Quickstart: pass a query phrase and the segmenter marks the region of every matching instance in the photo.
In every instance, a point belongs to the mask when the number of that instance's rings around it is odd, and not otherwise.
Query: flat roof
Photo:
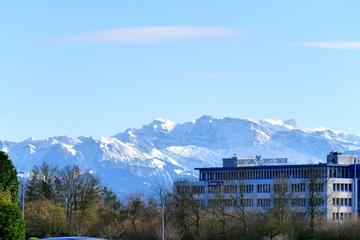
[[[194,168],[194,170],[206,170],[204,171],[211,170],[231,170],[250,169],[260,169],[279,168],[297,168],[316,167],[347,167],[355,165],[353,164],[331,164],[323,163],[320,163],[316,164],[293,164],[273,165],[253,165],[249,166],[229,167],[218,167],[198,168]]]

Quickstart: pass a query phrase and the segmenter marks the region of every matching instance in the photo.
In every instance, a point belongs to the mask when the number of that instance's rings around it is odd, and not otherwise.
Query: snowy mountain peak
[[[327,153],[332,150],[360,152],[360,136],[324,129],[313,131],[298,128],[295,120],[265,119],[259,121],[233,118],[216,118],[209,116],[203,116],[193,121],[177,124],[167,119],[159,118],[139,128],[130,128],[112,137],[101,137],[97,139],[90,137],[69,137],[65,136],[51,137],[41,140],[28,139],[21,142],[0,141],[0,149],[7,151],[17,168],[23,171],[28,171],[35,165],[39,165],[45,161],[52,165],[63,167],[69,165],[78,164],[95,172],[99,176],[103,183],[118,192],[151,192],[152,186],[160,183],[168,185],[176,178],[197,176],[194,167],[220,166],[222,158],[231,156],[235,153],[245,157],[253,157],[259,154],[266,157],[287,157],[291,163],[303,163],[324,161]]]
[[[327,129],[323,126],[319,126],[321,127],[309,128],[305,128],[304,131],[309,132],[323,132],[329,130]]]
[[[162,118],[156,118],[153,122],[154,129],[160,129],[169,132],[176,126],[176,123],[168,119]]]
[[[286,128],[290,130],[296,129],[297,127],[297,125],[296,120],[292,119],[288,120],[274,119],[264,119],[260,120],[260,123],[270,124],[271,125]]]

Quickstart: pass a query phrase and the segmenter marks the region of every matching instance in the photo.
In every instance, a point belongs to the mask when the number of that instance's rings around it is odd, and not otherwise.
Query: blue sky
[[[297,119],[300,126],[309,128],[322,126],[353,133],[360,134],[360,117],[358,105],[360,97],[360,27],[360,3],[355,1],[118,1],[0,1],[0,80],[2,88],[0,99],[2,114],[0,121],[0,139],[19,141],[29,137],[40,138],[57,135],[86,136],[112,135],[129,127],[138,127],[159,116],[182,122],[193,119],[205,114],[220,117]]]

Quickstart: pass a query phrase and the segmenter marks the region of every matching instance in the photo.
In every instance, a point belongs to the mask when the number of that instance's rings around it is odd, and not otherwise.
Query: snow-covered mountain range
[[[52,137],[41,140],[28,139],[21,142],[0,141],[0,150],[8,152],[18,170],[29,171],[35,165],[39,165],[44,161],[59,167],[76,164],[83,168],[91,169],[101,180],[103,184],[112,188],[116,192],[136,192],[148,194],[159,185],[166,185],[171,186],[172,181],[178,178],[192,178],[196,177],[195,167],[218,166],[222,164],[221,158],[231,156],[235,154],[246,157],[253,157],[260,154],[264,157],[287,157],[291,163],[312,163],[323,161],[329,151],[334,150],[344,152],[360,153],[360,136],[324,129],[307,130],[298,128],[295,119],[286,121],[269,119],[257,121],[244,119],[226,118],[218,119],[208,116],[204,116],[193,121],[177,124],[167,119],[158,119],[138,129],[131,128],[114,136],[97,138],[89,137]]]

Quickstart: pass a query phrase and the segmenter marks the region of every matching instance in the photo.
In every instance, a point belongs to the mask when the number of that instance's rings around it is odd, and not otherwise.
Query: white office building
[[[262,159],[259,155],[252,159],[246,159],[237,157],[227,158],[223,159],[223,167],[201,168],[196,168],[199,172],[199,180],[195,181],[179,180],[174,183],[174,190],[176,194],[186,193],[190,194],[197,203],[202,206],[207,207],[215,206],[220,201],[230,209],[235,206],[241,206],[247,210],[252,211],[265,211],[271,208],[277,200],[277,194],[281,192],[287,195],[287,205],[299,214],[308,214],[310,206],[314,206],[321,211],[321,215],[328,219],[346,219],[358,214],[358,176],[360,176],[360,169],[357,165],[356,156],[350,156],[335,152],[331,152],[327,157],[327,163],[311,164],[300,164],[298,165],[288,164],[286,158]]]

